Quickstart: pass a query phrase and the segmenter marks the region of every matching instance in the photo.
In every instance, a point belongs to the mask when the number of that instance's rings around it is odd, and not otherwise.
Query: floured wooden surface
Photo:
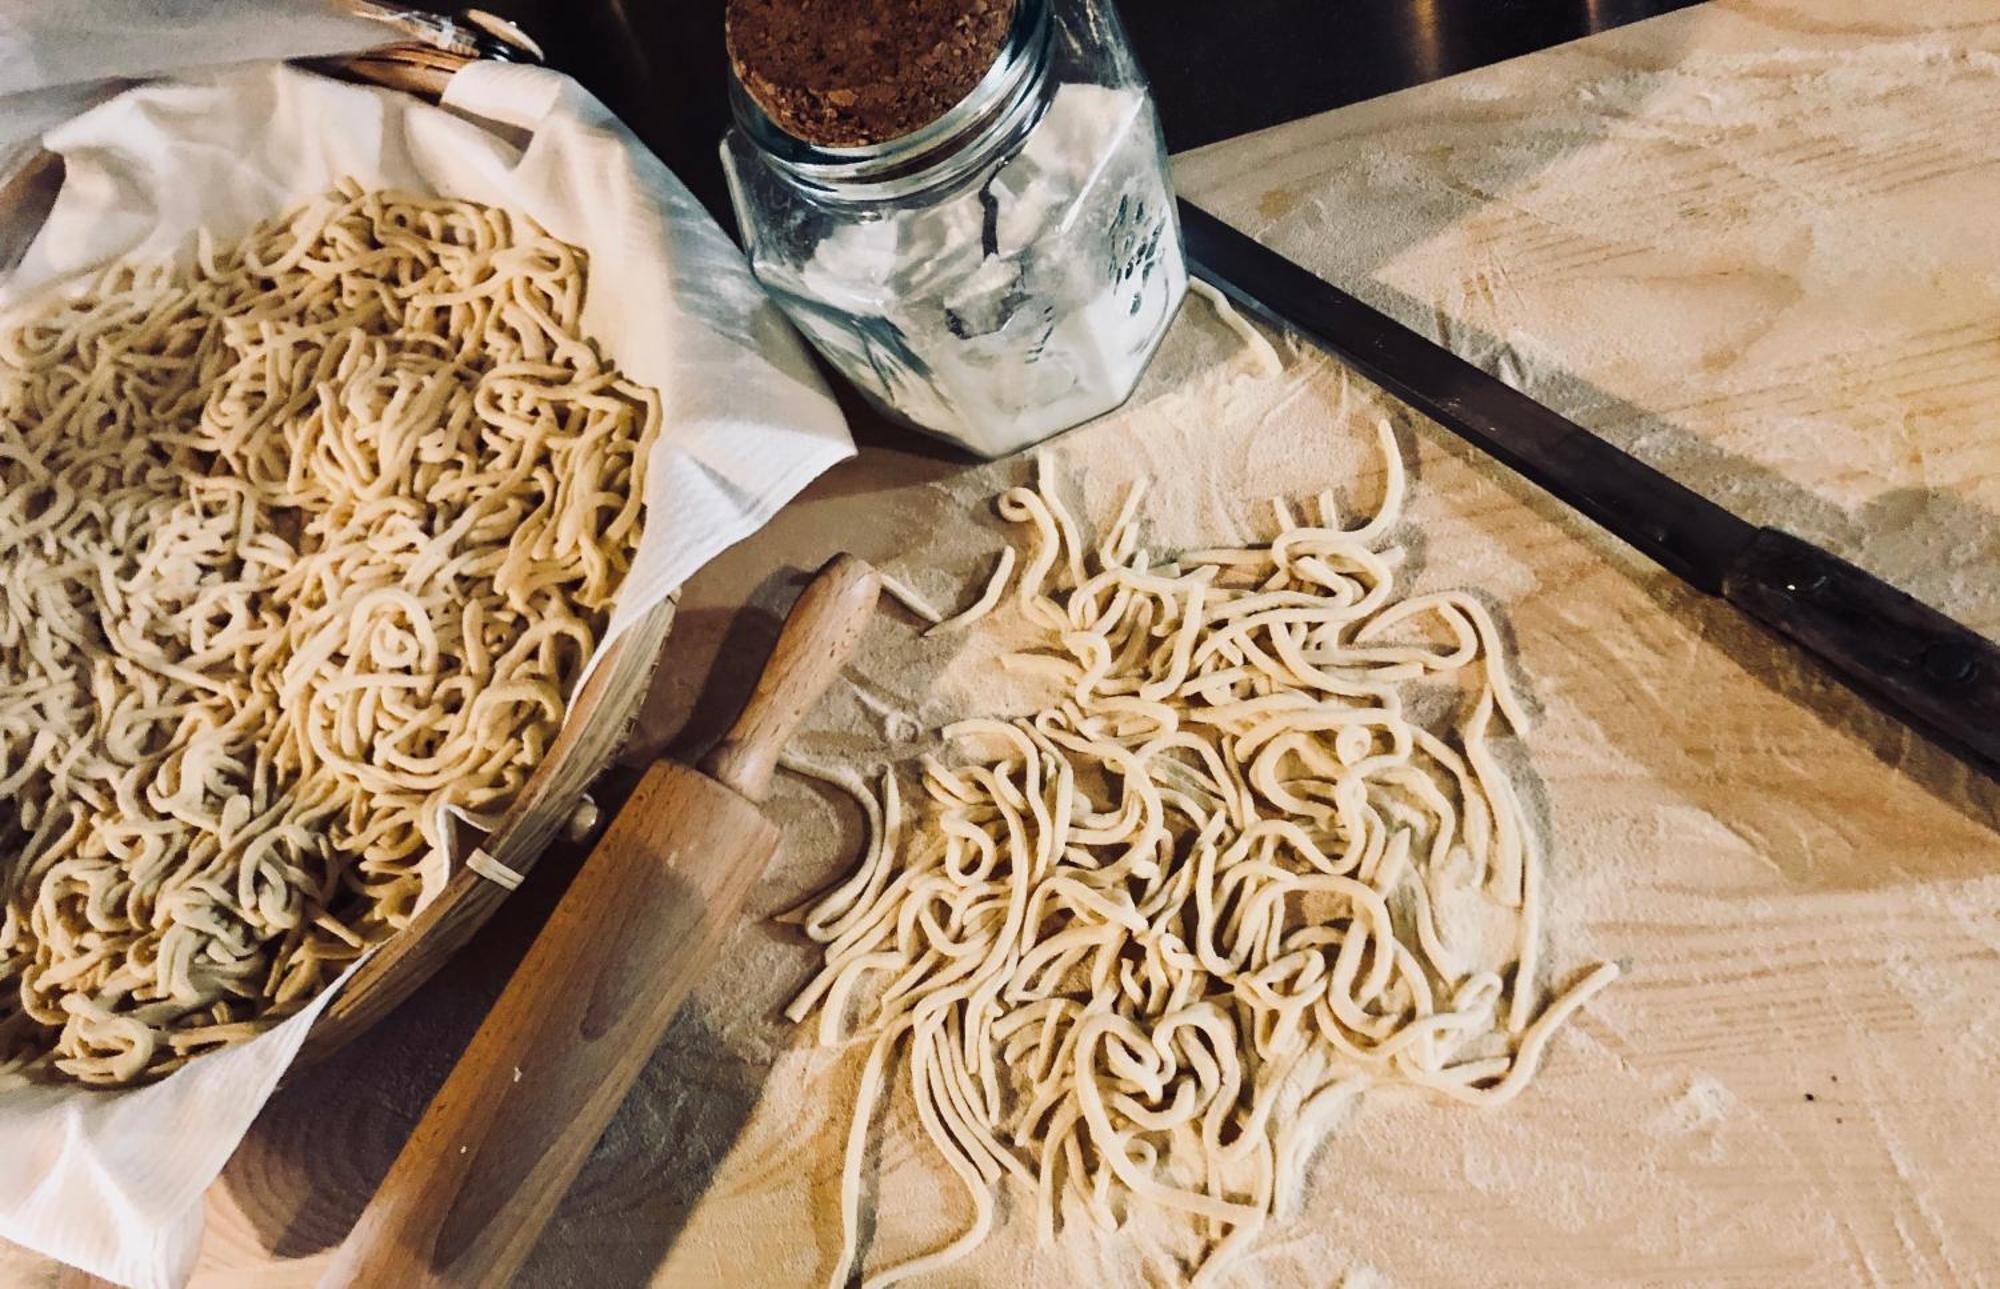
[[[1489,1114],[1414,1100],[1368,1102],[1319,1153],[1305,1212],[1276,1226],[1231,1283],[1321,1285],[1364,1266],[1400,1283],[1545,1283],[1675,1267],[1727,1281],[1820,1283],[1877,1272],[1890,1279],[1961,1280],[2000,1263],[1989,1223],[1997,1134],[1966,1110],[1990,1098],[2000,1043],[2000,865],[1992,803],[1927,748],[1903,747],[1892,769],[1872,749],[1901,743],[1875,716],[1803,674],[1731,615],[1628,568],[1583,527],[1533,505],[1427,425],[1405,436],[1419,466],[1411,520],[1422,541],[1416,588],[1475,585],[1504,607],[1541,720],[1529,745],[1550,868],[1550,976],[1564,981],[1595,955],[1617,957],[1630,971],[1558,1041],[1540,1082],[1510,1108]],[[1375,496],[1364,394],[1310,357],[1269,383],[1217,366],[1052,449],[1088,513],[1103,517],[1135,472],[1151,472],[1154,530],[1165,544],[1251,535],[1269,520],[1243,498],[1336,485],[1358,506]],[[860,1057],[781,1049],[755,1107],[661,1265],[656,1284],[805,1283],[832,1257],[839,1135]],[[920,642],[905,620],[881,623],[862,665],[799,746],[805,756],[868,765],[924,745],[888,741],[971,710],[1013,706],[1015,684],[993,666],[998,641]],[[901,531],[862,540],[937,600],[969,596],[1004,536],[980,501],[1023,469],[1015,462],[872,503]],[[1036,1249],[1020,1201],[1014,1222],[946,1284],[1161,1284],[1179,1224],[1142,1211],[1108,1244],[1077,1223],[1053,1252]],[[875,1231],[884,1258],[940,1243],[969,1212],[902,1110],[889,1118]],[[812,956],[776,928],[752,927],[703,993],[711,1017],[774,1009]],[[844,866],[854,820],[830,799],[802,790],[787,794],[788,853],[767,894],[773,910]],[[1179,326],[1169,361],[1229,341],[1195,306]],[[743,1060],[755,1067],[788,1038],[769,1019],[742,1023]],[[973,525],[912,558],[911,547],[958,515]]]
[[[2000,395],[2000,10],[1988,0],[1900,6],[1883,0],[1754,0],[1709,5],[1204,150],[1176,162],[1181,190],[1232,223],[1757,522],[1780,523],[1868,566],[1991,635],[2000,631],[2000,479],[1993,442]]]
[[[1534,814],[1549,855],[1547,972],[1558,981],[1601,954],[1629,969],[1556,1043],[1538,1084],[1499,1113],[1376,1098],[1351,1115],[1316,1156],[1305,1212],[1273,1227],[1234,1285],[1591,1283],[1647,1277],[1716,1284],[1969,1283],[1999,1275],[2000,796],[1791,657],[1721,605],[1704,601],[1436,429],[1398,412],[1412,483],[1412,586],[1482,589],[1508,624],[1539,723],[1527,745]],[[1182,191],[1754,519],[1812,536],[1990,634],[2000,634],[2000,259],[2000,12],[1991,4],[1751,0],[1700,8],[1180,159]],[[533,1284],[788,1285],[814,1282],[835,1256],[839,1146],[860,1054],[816,1052],[775,1015],[815,960],[805,943],[763,919],[745,926],[641,1079],[523,1279]],[[1269,534],[1264,497],[1335,487],[1354,512],[1376,497],[1367,390],[1311,354],[1264,379],[1233,334],[1193,299],[1132,405],[1050,447],[1077,514],[1104,522],[1132,477],[1154,480],[1145,511],[1159,545]],[[719,730],[804,575],[837,547],[879,562],[947,609],[974,595],[1007,533],[985,504],[1026,462],[968,469],[905,451],[870,448],[689,586],[652,730]],[[213,1196],[204,1285],[311,1284],[444,1070],[447,997],[432,998],[280,1098]],[[1014,696],[985,636],[919,641],[914,621],[890,610],[800,748],[865,767],[927,747],[920,730]],[[931,1284],[1162,1284],[1178,1223],[1142,1212],[1110,1241],[1074,1223],[1055,1250],[1037,1249],[1026,1201],[1016,1195],[984,1251]],[[944,1241],[970,1210],[897,1097],[879,1162],[871,1266]],[[788,836],[756,911],[774,912],[847,868],[858,821],[844,803],[793,782],[775,807]]]
[[[1306,1212],[1274,1228],[1233,1283],[1323,1285],[1365,1268],[1404,1283],[1542,1283],[1667,1273],[1724,1283],[1965,1282],[2000,1273],[2000,1133],[1984,1111],[2000,1085],[2000,796],[1796,662],[1723,606],[1703,601],[1426,424],[1404,437],[1416,458],[1417,586],[1474,585],[1503,607],[1542,719],[1529,744],[1550,861],[1550,971],[1558,977],[1603,954],[1630,970],[1561,1040],[1536,1088],[1492,1115],[1416,1101],[1365,1104],[1319,1153]],[[1183,158],[1183,191],[1748,515],[1819,539],[1989,633],[2000,627],[2000,283],[1989,229],[2000,195],[2000,15],[1990,5],[1930,14],[1935,31],[1900,31],[1894,5],[1706,8]],[[1052,446],[1079,513],[1106,518],[1130,477],[1154,479],[1146,511],[1163,546],[1268,532],[1258,498],[1334,485],[1359,506],[1374,498],[1363,393],[1311,356],[1269,382],[1194,303],[1137,406]],[[788,1050],[656,1275],[657,1284],[805,1283],[831,1258],[838,1133],[859,1059]],[[809,566],[827,533],[861,544],[946,607],[973,594],[1004,535],[982,501],[1025,468],[1009,462],[937,484],[824,503],[786,517],[790,561]],[[918,642],[902,620],[882,624],[854,681],[802,746],[810,755],[878,762],[899,711],[925,727],[1006,693],[983,646]],[[1173,1222],[1139,1215],[1109,1244],[1075,1224],[1054,1252],[1037,1249],[1018,1201],[1009,1224],[947,1284],[1158,1284]],[[969,1211],[904,1114],[889,1121],[874,1231],[884,1260],[941,1242]],[[761,926],[705,994],[712,1015],[767,1010],[803,977],[807,951]],[[787,806],[791,845],[769,892],[774,908],[846,863],[830,836],[853,821],[815,793]]]

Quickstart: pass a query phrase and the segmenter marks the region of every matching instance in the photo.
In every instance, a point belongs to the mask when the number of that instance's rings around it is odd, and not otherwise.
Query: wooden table
[[[1371,1272],[1404,1283],[1971,1283],[2000,1276],[2000,795],[1709,603],[1429,425],[1411,426],[1422,578],[1483,586],[1504,609],[1541,717],[1531,747],[1551,865],[1551,958],[1559,971],[1608,954],[1630,971],[1557,1045],[1543,1080],[1512,1108],[1487,1116],[1410,1100],[1368,1106],[1317,1154],[1306,1212],[1276,1228],[1233,1283],[1325,1285]],[[1182,192],[1744,514],[1819,540],[1991,635],[2000,635],[2000,10],[1991,0],[1720,0],[1705,6],[1178,158]],[[663,1045],[538,1250],[527,1280],[538,1285],[790,1285],[823,1275],[837,1237],[830,1203],[854,1066],[804,1048],[773,1011],[808,972],[810,953],[762,920],[748,925]],[[555,889],[551,864],[465,959],[378,1031],[280,1093],[212,1194],[201,1286],[308,1284],[359,1210]],[[842,546],[950,592],[1001,539],[969,506],[1022,467],[965,468],[897,441],[875,444],[688,586],[669,677],[646,724],[649,746],[712,735],[740,694],[803,570]],[[1273,384],[1249,375],[1227,332],[1192,305],[1133,405],[1055,447],[1094,510],[1134,471],[1178,472],[1220,496],[1278,474],[1371,496],[1354,410],[1370,399],[1309,355]],[[1037,1250],[1019,1205],[983,1253],[933,1284],[1147,1283],[1141,1237]],[[946,1173],[904,1134],[882,1152],[876,1257],[898,1256],[952,1231],[965,1214]],[[758,906],[769,913],[839,869],[825,799],[797,792],[781,811],[796,837]],[[885,626],[877,660],[856,669],[847,703],[906,697],[967,660],[918,649]],[[0,1253],[0,1282],[48,1283],[48,1264]]]

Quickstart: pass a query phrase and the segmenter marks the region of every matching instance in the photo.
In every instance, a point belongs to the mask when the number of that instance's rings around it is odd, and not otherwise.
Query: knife
[[[844,554],[829,562],[802,594],[740,719],[697,769],[662,760],[651,766],[580,868],[508,985],[426,1111],[319,1285],[357,1289],[503,1285],[511,1281],[697,978],[719,952],[749,891],[778,847],[779,832],[759,809],[788,736],[851,655],[878,598],[880,576],[865,563]]]
[[[1245,311],[1315,342],[1387,391],[1568,505],[1698,590],[1726,599],[1770,631],[1811,654],[1857,693],[1981,773],[2000,781],[2000,647],[1862,569],[1778,528],[1754,526],[1183,199],[1178,205],[1185,246],[1193,270]]]

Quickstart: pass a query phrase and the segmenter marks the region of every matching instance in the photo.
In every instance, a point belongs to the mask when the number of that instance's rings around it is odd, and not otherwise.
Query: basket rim
[[[568,700],[558,735],[494,827],[475,844],[501,865],[523,875],[531,871],[589,790],[611,766],[639,718],[677,612],[678,589],[638,618],[607,646],[595,669]],[[492,916],[511,889],[473,873],[461,859],[413,923],[370,950],[367,960],[336,991],[313,1023],[289,1070],[306,1068],[345,1046],[419,989]],[[396,43],[337,57],[288,61],[309,72],[366,84],[436,104],[446,81],[471,60],[416,43]],[[24,149],[0,170],[0,278],[12,272],[40,229],[61,187],[65,169],[61,155],[38,146]],[[428,83],[412,88],[411,75]]]

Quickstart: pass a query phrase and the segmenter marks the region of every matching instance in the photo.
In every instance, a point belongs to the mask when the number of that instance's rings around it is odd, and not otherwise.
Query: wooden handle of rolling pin
[[[880,578],[867,563],[844,553],[824,565],[796,602],[742,713],[725,735],[697,764],[704,773],[751,801],[761,803],[767,795],[778,760],[795,727],[820,698],[854,650],[879,598]]]
[[[719,949],[763,863],[730,862],[758,828],[775,837],[759,817],[712,820],[707,829],[675,808],[693,772],[663,763],[652,766],[592,851],[320,1282],[322,1287],[497,1286],[512,1278],[668,1026],[693,982]],[[844,554],[824,566],[796,603],[744,713],[702,767],[743,798],[762,799],[782,744],[853,652],[876,602],[880,579],[867,564]]]

